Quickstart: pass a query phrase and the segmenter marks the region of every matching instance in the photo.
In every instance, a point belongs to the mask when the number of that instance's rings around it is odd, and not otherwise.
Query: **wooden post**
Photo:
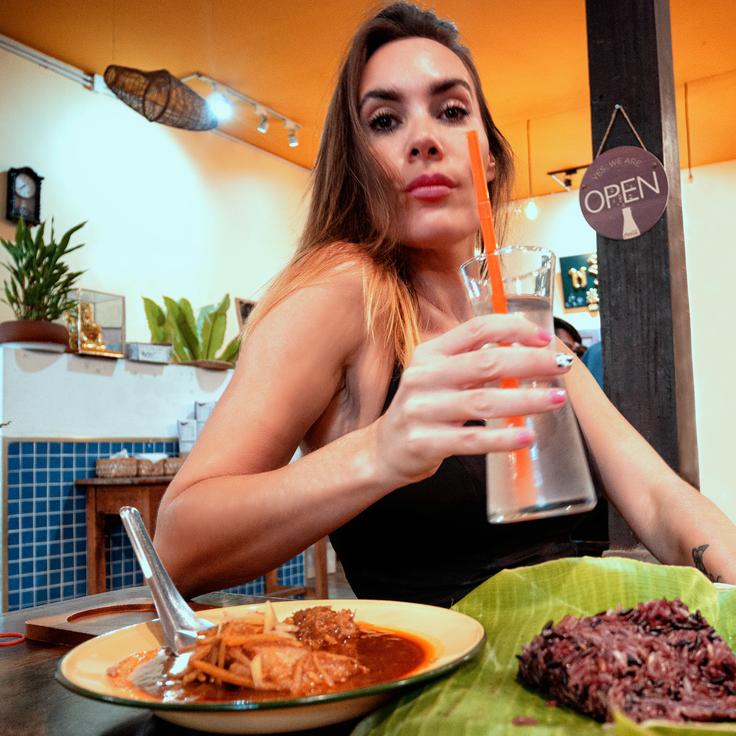
[[[601,279],[601,322],[605,389],[611,400],[672,468],[697,487],[699,483],[690,336],[690,324],[684,246],[669,7],[669,0],[586,0],[593,154],[598,150],[616,103],[623,105],[648,150],[662,161],[669,180],[669,202],[664,216],[651,230],[631,240],[618,241],[596,236]],[[621,517],[613,509],[609,518],[611,548],[624,549],[634,547],[636,539]],[[639,144],[620,113],[612,128],[604,148]]]

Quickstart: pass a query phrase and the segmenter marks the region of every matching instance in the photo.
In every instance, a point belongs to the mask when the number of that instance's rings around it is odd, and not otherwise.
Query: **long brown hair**
[[[327,115],[311,183],[312,195],[305,227],[297,251],[289,264],[273,283],[246,323],[246,336],[268,311],[298,288],[312,282],[348,258],[360,260],[364,272],[365,314],[368,334],[375,335],[377,325],[401,365],[407,364],[419,337],[417,306],[402,246],[397,236],[398,202],[390,175],[370,152],[368,137],[361,123],[358,104],[358,92],[366,63],[378,49],[391,41],[416,37],[427,38],[446,46],[458,56],[470,74],[479,104],[481,117],[495,161],[495,176],[489,187],[497,228],[501,230],[513,180],[513,157],[508,143],[495,126],[482,90],[479,76],[469,51],[460,44],[456,25],[410,3],[400,2],[386,7],[361,25],[354,37],[340,72]]]

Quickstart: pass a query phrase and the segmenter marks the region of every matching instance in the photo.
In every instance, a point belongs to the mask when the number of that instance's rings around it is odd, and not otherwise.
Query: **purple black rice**
[[[691,613],[685,604],[678,599],[645,601],[632,609],[611,611],[579,618],[567,615],[555,626],[551,620],[518,656],[521,681],[600,721],[611,720],[613,711],[620,710],[637,722],[652,719],[679,721],[736,721],[736,656],[698,611]]]

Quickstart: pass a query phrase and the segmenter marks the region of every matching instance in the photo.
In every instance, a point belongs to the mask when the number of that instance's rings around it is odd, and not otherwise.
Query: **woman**
[[[542,378],[567,374],[567,391],[610,498],[650,550],[665,563],[692,564],[695,549],[711,575],[735,581],[736,544],[730,523],[717,508],[676,476],[619,414],[576,361],[548,347],[553,337],[520,317],[501,315],[472,318],[457,267],[473,254],[479,228],[466,145],[466,130],[478,129],[495,212],[502,210],[512,174],[509,148],[491,119],[474,65],[451,25],[408,4],[388,7],[357,31],[331,103],[315,170],[311,209],[298,253],[251,316],[236,372],[192,453],[163,498],[155,541],[178,586],[187,594],[232,585],[264,573],[329,532],[355,591],[361,597],[398,598],[448,605],[502,567],[535,562],[575,552],[569,537],[578,516],[494,527],[485,522],[484,453],[528,447],[535,439],[523,428],[489,429],[473,419],[553,411],[568,399],[564,392],[530,388],[498,389],[485,387],[499,377]],[[478,350],[484,343],[514,343],[512,348]],[[288,464],[299,445],[305,456]]]

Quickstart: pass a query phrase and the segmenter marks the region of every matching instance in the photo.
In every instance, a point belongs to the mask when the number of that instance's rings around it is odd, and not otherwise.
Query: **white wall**
[[[0,436],[15,438],[177,438],[177,420],[193,417],[194,401],[213,402],[218,401],[228,383],[233,371],[215,371],[173,364],[164,365],[8,348],[0,350],[0,376],[2,421],[10,423],[0,431]]]
[[[73,269],[87,269],[79,285],[126,296],[128,341],[146,341],[150,338],[140,297],[146,295],[161,302],[161,295],[189,298],[195,308],[219,301],[227,291],[232,297],[256,299],[260,288],[281,268],[293,251],[303,222],[308,171],[249,145],[240,145],[208,132],[183,131],[148,122],[111,95],[92,93],[78,84],[9,53],[0,50],[0,171],[28,165],[42,176],[42,219],[55,217],[57,234],[86,219],[87,224],[78,234],[85,247],[68,257]],[[11,238],[15,227],[0,217],[0,237]],[[234,306],[228,314],[228,339],[237,332]],[[0,304],[0,320],[13,318],[8,305]],[[1,176],[0,195],[4,216],[5,176]]]
[[[704,492],[736,520],[736,480],[730,460],[734,451],[732,426],[736,407],[736,398],[732,390],[731,361],[736,358],[736,343],[730,315],[731,299],[734,295],[733,277],[736,272],[736,243],[733,220],[736,209],[736,160],[693,169],[693,182],[683,177],[682,189],[690,307],[697,424],[701,482]]]
[[[729,460],[733,451],[732,425],[736,402],[731,386],[730,366],[732,358],[736,359],[736,344],[730,319],[730,298],[734,293],[733,276],[736,272],[736,246],[733,222],[736,200],[736,160],[694,168],[692,182],[684,173],[681,180],[691,323],[696,412],[701,490],[736,521],[736,478]],[[508,242],[540,245],[554,250],[559,257],[596,251],[595,232],[586,224],[578,205],[578,192],[563,193],[536,198],[539,214],[537,220],[529,221],[521,214],[513,217]],[[580,329],[599,328],[599,318],[583,310],[564,311],[559,293],[556,297],[555,314],[563,317]],[[601,274],[601,289],[605,289],[605,274]]]

